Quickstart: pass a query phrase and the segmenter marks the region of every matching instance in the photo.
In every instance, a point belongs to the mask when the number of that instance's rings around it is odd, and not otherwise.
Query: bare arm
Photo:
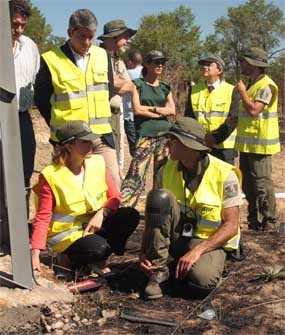
[[[171,92],[167,95],[165,107],[148,106],[142,105],[140,103],[139,96],[137,90],[132,91],[132,102],[134,113],[135,115],[139,115],[144,116],[151,118],[159,118],[176,114],[174,100]]]
[[[176,269],[176,278],[182,277],[190,270],[192,266],[202,255],[206,253],[217,249],[221,247],[238,232],[238,227],[239,207],[239,206],[226,208],[222,210],[222,215],[223,225],[212,234],[209,238],[204,240],[200,243],[194,247],[179,259]]]
[[[248,95],[246,91],[246,88],[242,80],[240,80],[237,85],[237,89],[239,93],[244,107],[247,113],[252,117],[257,117],[259,113],[261,113],[263,110],[265,106],[265,105],[263,102],[259,101],[252,101]]]

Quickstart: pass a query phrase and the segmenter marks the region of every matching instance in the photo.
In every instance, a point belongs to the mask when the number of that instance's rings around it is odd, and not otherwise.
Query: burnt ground
[[[76,314],[81,320],[88,319],[89,323],[78,323],[78,327],[69,329],[70,334],[190,334],[285,334],[285,280],[275,279],[271,281],[261,280],[254,280],[256,273],[263,271],[264,267],[277,264],[285,266],[285,233],[256,232],[247,230],[246,219],[246,204],[242,205],[241,222],[246,259],[241,262],[227,261],[227,274],[221,286],[205,299],[196,299],[192,296],[185,296],[185,289],[181,286],[175,288],[170,280],[165,289],[165,294],[163,298],[155,301],[146,301],[141,298],[141,291],[145,280],[138,268],[138,250],[143,227],[143,220],[131,238],[133,245],[137,247],[136,251],[129,251],[122,257],[111,256],[110,264],[113,269],[122,270],[121,275],[112,279],[97,291],[93,291],[75,295],[71,313]],[[38,142],[34,182],[39,172],[50,160],[50,146],[47,142],[48,138],[48,132],[44,123],[35,110],[33,111],[33,118]],[[273,175],[276,192],[285,192],[284,182],[285,170],[284,158],[285,150],[283,145],[281,153],[273,157]],[[176,327],[170,327],[152,324],[127,321],[120,317],[122,312],[142,317],[154,318],[177,323]],[[14,333],[29,334],[47,333],[47,328],[39,317],[31,318],[30,322],[34,323],[33,327],[26,331],[24,327]],[[216,316],[213,320],[209,321],[201,319],[197,315],[210,307],[215,310]],[[281,223],[285,224],[284,211],[284,199],[277,199],[279,218]],[[143,214],[144,198],[139,201],[138,210]],[[14,310],[12,314],[20,319],[23,311]],[[52,275],[47,265],[42,276]],[[37,313],[41,315],[45,312],[38,308],[30,314]],[[147,189],[150,189],[150,177],[147,183]],[[60,334],[60,330],[56,330],[49,332]],[[31,217],[35,210],[31,207]],[[27,315],[23,320],[29,321]]]

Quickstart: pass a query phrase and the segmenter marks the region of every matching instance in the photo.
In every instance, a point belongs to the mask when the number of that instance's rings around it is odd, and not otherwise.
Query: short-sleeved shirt
[[[235,172],[231,171],[229,175],[225,181],[223,187],[223,193],[222,208],[227,208],[234,207],[242,205],[242,194],[240,184],[237,176]],[[203,159],[199,161],[197,170],[197,174],[191,176],[188,172],[183,172],[184,179],[187,186],[192,193],[194,193],[198,187],[209,164],[209,157],[206,155]],[[162,188],[163,166],[159,171],[156,180],[155,188]],[[184,170],[182,165],[180,163],[179,169]]]
[[[167,97],[171,90],[169,85],[162,81],[160,81],[158,86],[149,85],[143,78],[139,78],[133,81],[135,85],[139,94],[140,104],[146,106],[165,107],[167,99]],[[156,137],[161,132],[168,130],[170,124],[167,120],[167,118],[159,119],[152,119],[147,117],[135,115],[135,126],[139,136],[144,137]]]

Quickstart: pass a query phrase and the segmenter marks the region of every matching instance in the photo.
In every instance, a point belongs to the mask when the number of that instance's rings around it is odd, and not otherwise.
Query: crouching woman
[[[76,268],[89,264],[104,263],[112,252],[120,255],[124,254],[125,245],[128,238],[136,228],[139,221],[139,215],[137,211],[131,208],[119,208],[121,197],[115,184],[105,167],[103,156],[93,154],[93,150],[100,135],[92,133],[87,124],[81,121],[71,121],[58,129],[56,135],[59,142],[54,149],[53,162],[44,168],[39,177],[39,181],[35,189],[38,196],[38,208],[34,222],[31,240],[32,256],[32,263],[35,270],[41,271],[40,260],[40,251],[46,248],[46,244],[57,253],[62,253],[68,256],[72,265]],[[104,266],[103,271],[109,271]]]

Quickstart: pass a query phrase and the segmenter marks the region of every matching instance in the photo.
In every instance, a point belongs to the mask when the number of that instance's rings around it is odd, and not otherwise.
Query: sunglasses
[[[165,65],[166,61],[167,60],[161,59],[157,59],[153,60],[150,62],[156,65]]]

